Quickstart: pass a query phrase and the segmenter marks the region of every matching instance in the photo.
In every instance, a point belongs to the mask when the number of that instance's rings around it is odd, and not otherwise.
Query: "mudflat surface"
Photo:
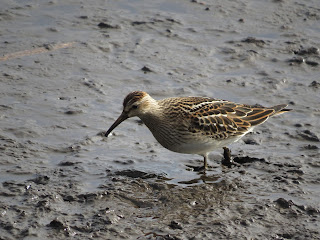
[[[320,35],[320,4],[318,0],[274,1],[193,1],[171,0],[149,1],[145,0],[129,1],[16,1],[2,0],[0,6],[0,239],[157,239],[320,239],[320,176],[320,124],[320,59],[319,55]],[[120,125],[108,139],[101,137],[121,112],[123,98],[132,90],[144,90],[157,99],[176,96],[205,96],[225,99],[242,103],[269,106],[286,103],[295,111],[271,119],[231,146],[233,156],[239,161],[239,165],[229,168],[221,166],[222,150],[210,154],[211,169],[205,175],[195,172],[190,166],[202,165],[202,157],[173,153],[161,147],[153,138],[147,128],[135,119],[128,120]]]

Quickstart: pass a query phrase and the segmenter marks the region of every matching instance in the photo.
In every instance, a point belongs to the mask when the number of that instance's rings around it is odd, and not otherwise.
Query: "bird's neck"
[[[147,105],[145,106],[145,110],[138,116],[151,131],[157,126],[161,123],[161,119],[163,119],[163,112],[162,108],[158,103],[157,101],[151,98],[152,99],[148,99]]]

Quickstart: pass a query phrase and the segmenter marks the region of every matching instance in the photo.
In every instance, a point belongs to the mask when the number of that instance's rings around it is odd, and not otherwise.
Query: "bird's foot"
[[[207,169],[203,166],[195,166],[187,165],[187,167],[191,168],[193,171],[198,172],[205,172],[206,170]]]
[[[207,170],[213,169],[215,167],[211,166],[205,166],[207,167],[203,166],[199,166],[185,165],[188,167],[192,169],[192,171],[196,172],[203,173],[205,174]]]

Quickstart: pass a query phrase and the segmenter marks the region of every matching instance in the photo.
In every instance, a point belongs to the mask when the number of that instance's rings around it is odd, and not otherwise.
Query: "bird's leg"
[[[201,156],[205,157],[204,158],[204,165],[200,167],[200,166],[195,167],[193,166],[187,166],[190,167],[195,171],[199,172],[203,172],[205,175],[206,171],[207,167],[208,169],[207,159],[208,161],[208,155],[207,153]]]
[[[224,159],[222,160],[222,164],[229,167],[230,168],[232,164],[232,160],[231,153],[230,149],[226,147],[223,147],[224,151]]]
[[[205,154],[204,157],[204,172],[208,167],[207,162],[208,156],[208,154]]]

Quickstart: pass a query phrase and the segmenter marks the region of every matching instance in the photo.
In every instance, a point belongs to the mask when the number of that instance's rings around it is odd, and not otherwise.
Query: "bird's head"
[[[123,110],[121,114],[108,130],[105,135],[106,137],[110,134],[113,129],[117,127],[120,123],[127,119],[132,117],[137,116],[139,117],[144,115],[148,110],[151,103],[155,101],[154,99],[149,96],[150,95],[145,92],[141,91],[136,91],[129,93],[125,98],[123,102]]]

